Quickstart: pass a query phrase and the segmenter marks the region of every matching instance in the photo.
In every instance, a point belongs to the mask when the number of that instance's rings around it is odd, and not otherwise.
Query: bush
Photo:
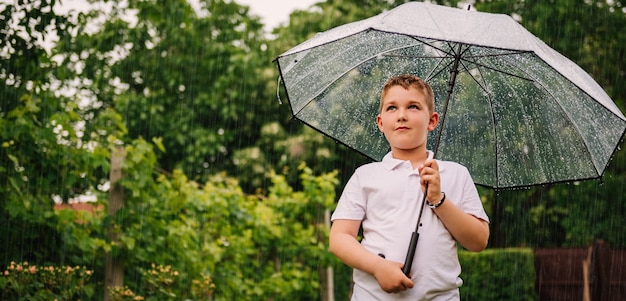
[[[177,287],[182,286],[179,272],[173,269],[169,266],[158,265],[153,263],[150,269],[142,270],[142,281],[141,285],[144,296],[137,294],[127,286],[119,287],[113,287],[108,289],[110,300],[117,301],[137,301],[142,300],[146,301],[181,300],[181,291],[177,291]],[[187,293],[187,297],[182,299],[189,300],[208,300],[212,299],[214,284],[208,276],[203,276],[202,279],[192,279],[190,289]]]
[[[538,299],[534,286],[535,284],[534,255],[532,249],[488,249],[479,253],[464,251],[459,251],[459,258],[463,270],[461,274],[464,283],[460,290],[461,296],[461,300],[528,300],[533,301]]]
[[[31,265],[27,262],[21,263],[12,262],[4,271],[0,277],[0,300],[25,300],[40,301],[49,300],[89,300],[93,295],[94,290],[93,285],[87,282],[92,275],[92,271],[82,267],[63,266],[59,267],[48,266],[44,268]]]

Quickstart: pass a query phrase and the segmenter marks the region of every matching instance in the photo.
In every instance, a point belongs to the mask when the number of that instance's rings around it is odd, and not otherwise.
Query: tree
[[[129,1],[127,6],[120,1],[107,16],[100,31],[92,34],[85,33],[62,43],[63,51],[70,53],[63,62],[72,63],[72,57],[80,57],[81,76],[92,80],[93,84],[90,88],[103,107],[113,107],[124,116],[128,132],[127,139],[143,138],[147,139],[160,138],[167,151],[159,156],[159,168],[170,171],[179,167],[193,179],[202,180],[217,172],[233,170],[232,154],[237,150],[257,140],[260,126],[266,121],[265,117],[278,119],[273,108],[273,93],[267,89],[269,60],[265,52],[262,25],[257,18],[248,17],[248,9],[231,1],[213,0],[201,1],[197,11],[184,0],[170,1]]]
[[[114,255],[126,263],[126,285],[135,295],[154,300],[202,299],[209,294],[212,300],[254,300],[271,298],[275,300],[319,300],[318,265],[329,265],[333,261],[326,249],[328,230],[323,223],[319,223],[319,216],[334,205],[335,173],[316,176],[304,164],[299,167],[303,190],[294,190],[287,182],[284,176],[274,174],[266,196],[245,194],[234,179],[222,174],[213,175],[208,181],[202,184],[189,180],[178,168],[170,175],[162,174],[155,177],[154,170],[157,160],[153,144],[139,139],[127,147],[121,184],[126,192],[125,206],[114,215],[101,221],[120,230],[119,243],[108,246]],[[92,241],[92,245],[98,245],[97,238],[104,235],[103,230],[87,227],[67,229],[72,236]],[[147,270],[170,277],[172,281],[154,279]],[[210,281],[205,286],[196,287],[196,282],[203,279]],[[86,238],[82,231],[92,231]],[[172,267],[167,271],[158,267]]]
[[[0,87],[0,173],[0,219],[6,222],[0,237],[0,242],[5,246],[0,253],[0,258],[19,261],[40,258],[67,258],[63,251],[63,243],[55,230],[56,219],[50,215],[54,198],[64,201],[93,189],[106,176],[107,154],[93,142],[116,130],[113,122],[105,123],[98,117],[91,118],[94,123],[101,123],[97,132],[84,127],[84,117],[77,98],[61,93],[69,88],[67,81],[68,70],[53,59],[54,53],[48,53],[45,39],[55,33],[62,40],[76,28],[76,24],[66,17],[55,15],[53,8],[54,2],[41,1],[19,2],[13,4],[0,4],[0,61],[0,77],[4,83]],[[114,121],[115,113],[104,113],[102,119]],[[40,244],[46,244],[49,248],[35,248]]]

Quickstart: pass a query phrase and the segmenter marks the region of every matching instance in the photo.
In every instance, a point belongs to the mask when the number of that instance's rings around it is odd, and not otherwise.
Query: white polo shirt
[[[330,220],[361,220],[363,229],[362,246],[376,254],[384,254],[386,259],[403,263],[406,256],[411,235],[415,228],[423,195],[419,182],[419,175],[409,161],[394,159],[389,152],[381,162],[370,163],[357,168],[345,187],[332,216]],[[373,276],[356,269],[353,274],[354,286],[352,300],[459,300],[458,288],[463,284],[460,276],[461,268],[458,259],[456,242],[431,208],[425,207],[421,221],[420,234],[411,272],[414,287],[398,294],[390,294],[383,291]],[[446,193],[446,202],[452,202],[465,212],[489,222],[472,179],[467,169],[458,163],[438,160],[442,191]],[[429,151],[429,159],[434,154]]]

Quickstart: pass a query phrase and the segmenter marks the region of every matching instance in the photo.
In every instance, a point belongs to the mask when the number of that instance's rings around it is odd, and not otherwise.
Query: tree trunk
[[[334,278],[333,271],[332,267],[325,267],[319,266],[319,273],[320,277],[322,294],[321,297],[321,301],[335,301],[334,294]],[[324,212],[324,222],[327,228],[330,229],[330,210],[326,209]]]
[[[118,183],[122,176],[122,163],[125,157],[125,151],[123,147],[117,147],[112,151],[111,156],[110,185],[108,211],[108,215],[112,217],[115,216],[116,212],[124,207],[123,196],[123,189]],[[104,301],[110,301],[109,291],[108,293],[109,288],[118,287],[123,287],[124,263],[120,258],[114,258],[110,251],[106,254],[105,271],[105,281]],[[111,243],[115,245],[118,241],[119,233],[114,222],[108,230],[108,237]]]

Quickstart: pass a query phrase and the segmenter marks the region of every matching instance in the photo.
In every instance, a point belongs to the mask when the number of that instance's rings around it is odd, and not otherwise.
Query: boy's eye
[[[397,107],[393,105],[389,105],[391,106],[388,106],[386,110],[389,111],[395,110],[396,108]]]
[[[419,107],[417,105],[413,104],[414,105],[410,105],[409,108],[410,109],[419,109]]]

